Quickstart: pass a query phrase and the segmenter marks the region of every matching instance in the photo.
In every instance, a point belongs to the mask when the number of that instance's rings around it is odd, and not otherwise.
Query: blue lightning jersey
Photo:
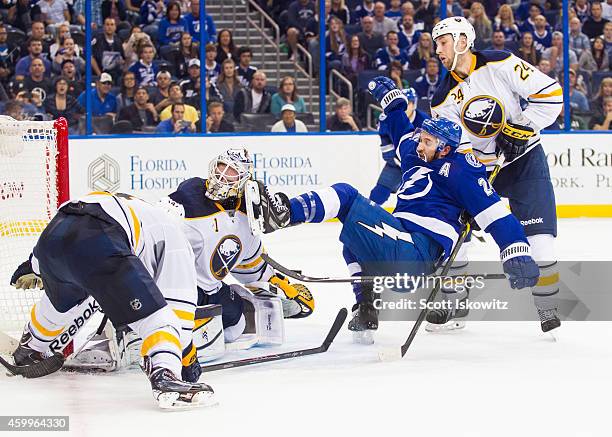
[[[404,111],[393,111],[381,122],[397,148],[397,156],[401,163],[402,183],[397,192],[397,203],[393,215],[400,219],[407,232],[421,232],[431,237],[443,247],[445,258],[449,256],[458,238],[461,227],[459,216],[464,208],[472,216],[481,228],[492,235],[501,250],[513,243],[521,241],[528,243],[522,227],[518,220],[513,216],[488,182],[485,168],[472,153],[462,153],[456,152],[447,157],[436,159],[428,163],[419,158],[416,152],[419,138]]]
[[[379,123],[379,134],[381,142],[380,146],[383,158],[386,162],[395,167],[400,167],[396,161],[396,148],[390,136],[386,123]],[[421,127],[424,120],[430,118],[430,116],[423,112],[417,109],[416,108],[414,113],[415,117],[412,122],[413,130]],[[379,116],[379,122],[381,122],[387,117],[384,113]]]

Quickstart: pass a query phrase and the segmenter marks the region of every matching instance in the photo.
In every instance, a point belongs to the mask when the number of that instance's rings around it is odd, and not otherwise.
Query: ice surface
[[[350,333],[344,328],[326,354],[206,374],[202,377],[217,392],[219,407],[168,413],[155,408],[146,378],[138,370],[100,375],[60,373],[34,381],[0,375],[0,415],[70,415],[70,433],[57,433],[64,436],[162,436],[166,435],[229,436],[450,436],[500,436],[577,437],[610,435],[609,414],[612,359],[612,322],[565,322],[556,343],[540,331],[537,322],[471,322],[465,330],[444,334],[419,333],[408,355],[398,362],[383,363],[378,360],[379,348],[401,344],[409,331],[411,322],[383,323],[373,346],[352,345]],[[278,261],[312,275],[347,275],[337,240],[339,223],[300,226],[265,237],[266,248]],[[319,345],[339,307],[352,305],[350,285],[310,285],[318,303],[314,315],[308,319],[286,321],[288,342],[283,347],[230,353],[228,359]],[[561,220],[557,248],[561,260],[612,260],[608,248],[612,246],[612,221],[603,219]],[[471,259],[498,259],[496,247],[490,243],[474,243],[470,251]]]

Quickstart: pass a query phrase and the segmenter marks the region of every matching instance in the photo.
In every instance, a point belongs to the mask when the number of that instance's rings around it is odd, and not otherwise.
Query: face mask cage
[[[209,168],[209,174],[206,194],[211,200],[222,201],[232,198],[238,198],[243,194],[246,183],[251,177],[251,165],[253,164],[230,159],[226,156],[222,155],[211,161]]]

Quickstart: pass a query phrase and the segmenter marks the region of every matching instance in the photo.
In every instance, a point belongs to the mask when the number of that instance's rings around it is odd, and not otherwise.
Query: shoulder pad
[[[189,218],[204,217],[215,213],[219,210],[213,201],[209,199],[205,196],[206,186],[206,180],[198,177],[185,180],[179,186],[177,190],[168,197],[174,201],[179,203],[183,206],[185,213],[185,218]]]
[[[451,74],[447,74],[442,82],[438,87],[432,97],[430,104],[432,108],[441,105],[446,99],[452,88],[456,86],[457,83]]]
[[[511,57],[512,54],[509,52],[501,50],[484,50],[476,53],[477,60],[476,63],[476,69],[480,67],[485,65],[490,62],[497,62],[505,60]]]

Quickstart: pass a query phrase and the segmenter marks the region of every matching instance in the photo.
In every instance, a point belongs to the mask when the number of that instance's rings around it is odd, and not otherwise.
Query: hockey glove
[[[29,258],[28,260],[19,265],[17,269],[13,274],[10,281],[10,285],[14,286],[16,288],[25,290],[38,288],[40,289],[44,289],[42,278],[36,274],[33,270],[32,265]]]
[[[396,110],[405,111],[407,108],[408,101],[402,90],[398,89],[392,80],[383,76],[378,76],[368,83],[368,90],[372,95],[380,104],[386,114]]]
[[[535,136],[535,132],[533,128],[529,126],[525,126],[509,122],[507,122],[503,127],[501,133],[498,134],[496,138],[496,144],[499,150],[504,154],[506,162],[510,162],[512,161],[525,152],[528,143],[531,137]]]
[[[299,305],[299,312],[286,318],[303,318],[311,315],[314,310],[315,304],[314,299],[308,288],[302,284],[290,284],[288,279],[278,273],[270,278],[269,282],[283,292],[285,298],[297,302]]]
[[[192,342],[183,353],[183,357],[182,361],[183,365],[181,375],[183,381],[193,383],[197,382],[202,372],[200,364],[197,358],[196,351]]]
[[[537,284],[539,277],[539,269],[537,265],[530,255],[530,248],[528,244],[523,242],[518,242],[510,245],[501,251],[501,260],[503,264],[503,269],[510,283],[511,289],[520,289],[528,287],[533,287]]]

